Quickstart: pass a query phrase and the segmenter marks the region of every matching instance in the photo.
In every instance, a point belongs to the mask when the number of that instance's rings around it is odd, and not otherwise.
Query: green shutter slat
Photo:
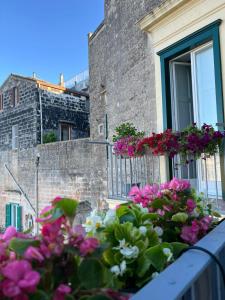
[[[17,230],[20,231],[22,230],[22,206],[19,206],[18,204],[17,209]]]
[[[5,209],[6,213],[6,217],[5,226],[6,228],[10,226],[11,224],[11,204],[6,204]]]

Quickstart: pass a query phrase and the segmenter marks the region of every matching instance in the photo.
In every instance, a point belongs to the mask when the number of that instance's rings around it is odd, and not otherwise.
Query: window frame
[[[72,132],[72,130],[73,124],[68,122],[60,122],[60,141],[67,141],[71,140]],[[69,139],[67,140],[62,140],[62,126],[66,126],[64,125],[68,126],[69,132]]]
[[[163,129],[165,130],[172,127],[172,114],[171,97],[170,74],[170,61],[177,57],[198,47],[211,41],[213,43],[214,59],[215,75],[216,97],[217,115],[218,125],[218,129],[224,131],[224,112],[223,89],[223,85],[221,60],[220,39],[220,24],[223,22],[220,18],[199,30],[191,34],[168,47],[156,53],[160,57],[161,73],[162,99]],[[172,162],[173,161],[169,160],[169,173],[171,179],[173,175],[172,168]],[[225,169],[221,167],[221,178],[222,182],[225,182]],[[221,166],[225,163],[225,156],[224,151],[221,151]],[[225,196],[225,183],[222,186],[222,191],[223,199]]]
[[[17,150],[19,147],[19,125],[17,124],[13,125],[12,126],[12,150]],[[14,136],[14,132],[17,132],[17,135]],[[17,128],[17,130],[14,130],[14,128]],[[16,142],[13,142],[14,141]]]
[[[174,58],[184,53],[192,50],[208,42],[212,41],[213,43],[214,56],[215,74],[216,91],[217,105],[217,115],[219,124],[224,124],[224,108],[223,99],[222,76],[221,61],[220,42],[220,38],[219,27],[222,21],[219,19],[203,28],[184,38],[172,45],[162,50],[156,54],[160,56],[161,70],[162,96],[163,120],[163,129],[172,128],[172,120],[171,99],[170,76],[170,71],[169,62]]]
[[[4,109],[4,97],[3,93],[0,93],[0,111],[1,113]]]

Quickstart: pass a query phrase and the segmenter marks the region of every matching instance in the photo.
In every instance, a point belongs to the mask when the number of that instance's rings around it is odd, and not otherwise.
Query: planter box
[[[220,300],[225,299],[225,289],[221,274],[215,262],[210,257],[208,254],[195,250],[188,250],[190,251],[184,254],[171,265],[167,268],[156,278],[149,283],[136,294],[132,298],[132,300],[202,300]],[[198,242],[196,245],[206,249],[218,257],[225,268],[225,220],[212,231]]]

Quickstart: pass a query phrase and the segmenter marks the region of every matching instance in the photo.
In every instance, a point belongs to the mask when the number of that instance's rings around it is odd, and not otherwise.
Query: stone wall
[[[0,91],[3,95],[3,111],[0,111],[0,149],[3,150],[12,149],[12,125],[18,125],[19,147],[22,148],[27,148],[32,146],[36,144],[37,134],[36,129],[37,125],[36,124],[37,120],[36,115],[36,104],[37,92],[36,85],[33,81],[17,80],[12,77],[10,77]],[[10,102],[10,95],[12,87],[19,87],[19,103],[15,107],[11,107]]]
[[[98,125],[104,122],[106,113],[108,117],[109,138],[111,138],[115,127],[122,122],[132,121],[138,129],[144,130],[148,133],[156,129],[156,112],[155,93],[154,70],[152,47],[147,37],[146,33],[141,32],[136,22],[148,12],[159,4],[164,0],[125,0],[121,1],[111,0],[105,0],[105,18],[103,23],[89,39],[90,88],[91,110],[91,137],[99,140]],[[104,89],[106,92],[106,98],[100,97]]]
[[[38,90],[41,94],[42,109],[43,131],[44,134],[48,132],[55,132],[58,140],[60,140],[60,122],[66,122],[71,124],[72,126],[71,138],[74,139],[89,137],[90,126],[89,125],[89,99],[85,96],[74,96],[67,94],[56,94],[48,91],[42,90]]]
[[[33,213],[5,168],[5,163],[9,168],[34,206],[35,206],[35,171],[36,169],[35,164],[37,152],[40,156],[38,188],[39,192],[39,208],[41,209],[51,201],[54,197],[58,195],[75,198],[81,201],[87,201],[91,203],[92,207],[96,207],[98,200],[102,200],[106,198],[106,172],[105,167],[106,151],[105,146],[99,145],[95,145],[88,143],[88,139],[81,140],[55,143],[44,145],[40,145],[34,148],[18,151],[9,151],[1,152],[0,159],[0,226],[5,224],[5,204],[9,202],[21,203],[24,208],[23,213],[23,219],[27,213]],[[98,160],[96,153],[101,154],[101,160]]]

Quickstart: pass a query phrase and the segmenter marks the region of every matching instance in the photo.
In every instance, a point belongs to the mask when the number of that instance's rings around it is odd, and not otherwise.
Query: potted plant
[[[113,137],[114,147],[113,145],[114,153],[115,155],[125,157],[134,157],[138,155],[136,151],[136,147],[139,141],[143,138],[145,133],[142,131],[138,131],[132,123],[123,123],[115,129],[116,133]]]

